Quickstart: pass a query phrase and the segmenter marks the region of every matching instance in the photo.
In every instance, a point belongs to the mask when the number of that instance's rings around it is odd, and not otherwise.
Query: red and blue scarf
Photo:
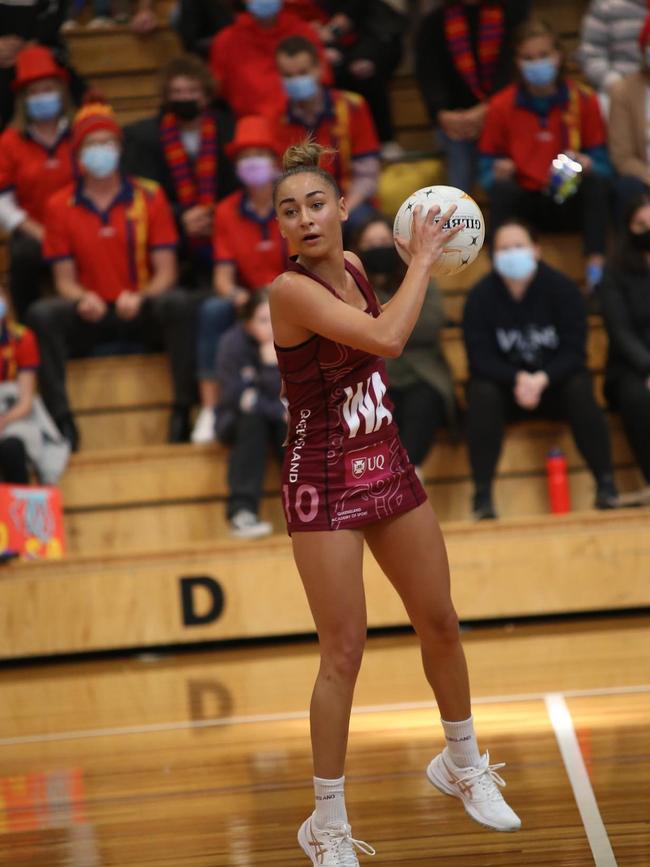
[[[455,66],[477,99],[482,101],[492,94],[499,57],[503,41],[504,31],[504,14],[501,5],[497,3],[486,3],[481,5],[479,16],[478,51],[478,64],[472,48],[470,33],[465,7],[462,3],[454,3],[446,8],[444,25],[446,40],[453,58]]]
[[[216,121],[207,111],[202,117],[200,147],[196,160],[192,164],[182,143],[179,126],[176,117],[171,113],[164,113],[161,122],[161,137],[165,158],[171,174],[178,201],[183,211],[198,205],[214,205],[216,197],[217,141]]]

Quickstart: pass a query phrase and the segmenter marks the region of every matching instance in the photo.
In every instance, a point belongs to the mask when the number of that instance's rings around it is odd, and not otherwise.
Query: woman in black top
[[[595,508],[614,508],[617,504],[617,492],[614,484],[609,435],[606,420],[594,397],[591,377],[586,368],[587,323],[585,306],[576,285],[566,276],[539,261],[539,249],[530,229],[516,221],[508,221],[496,230],[494,238],[493,270],[471,290],[464,312],[463,329],[471,376],[468,389],[468,433],[470,457],[475,488],[474,513],[477,520],[497,517],[492,502],[492,482],[499,456],[506,421],[530,418],[565,418],[569,422],[577,446],[594,476],[597,487]]]
[[[609,403],[620,412],[630,444],[645,480],[645,487],[640,491],[621,498],[625,503],[650,505],[650,195],[645,193],[630,206],[618,254],[608,266],[599,290],[603,315],[610,342],[605,391]]]

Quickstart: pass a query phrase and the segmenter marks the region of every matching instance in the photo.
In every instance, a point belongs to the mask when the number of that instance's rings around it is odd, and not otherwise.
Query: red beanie
[[[122,130],[117,121],[110,105],[97,101],[83,106],[77,113],[72,123],[72,147],[76,152],[81,146],[84,138],[91,133],[100,130],[106,130],[115,135],[118,139],[122,139]]]
[[[650,13],[646,18],[640,33],[639,36],[639,44],[642,51],[644,51],[648,42],[650,39]]]

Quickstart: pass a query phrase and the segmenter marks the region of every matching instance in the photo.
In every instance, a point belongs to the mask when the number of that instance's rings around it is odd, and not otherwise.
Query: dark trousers
[[[137,317],[130,322],[120,321],[112,308],[101,321],[94,323],[82,319],[77,312],[76,303],[60,298],[44,299],[35,303],[28,312],[27,323],[36,332],[41,354],[39,381],[42,397],[51,415],[57,422],[71,413],[65,383],[65,363],[70,356],[86,356],[97,344],[119,340],[141,342],[153,349],[164,347],[170,358],[175,406],[190,407],[195,399],[195,362],[196,302],[191,294],[176,288],[155,298],[146,298]]]
[[[427,383],[421,381],[405,388],[390,388],[390,396],[395,408],[395,420],[398,426],[401,440],[413,465],[417,467],[422,464],[435,440],[437,431],[444,423],[446,414],[444,400],[437,390]]]
[[[496,181],[490,191],[490,207],[492,231],[509,218],[519,217],[542,231],[552,232],[571,231],[582,231],[585,255],[605,254],[608,219],[610,186],[608,180],[592,172],[585,175],[576,194],[559,206],[543,192],[524,190],[514,180]]]
[[[646,482],[650,485],[650,391],[646,385],[646,378],[630,370],[608,388],[608,398],[611,394],[611,401],[619,410],[630,445]]]
[[[227,507],[228,519],[239,511],[245,509],[257,514],[262,491],[269,450],[281,463],[283,456],[283,444],[286,433],[286,422],[275,422],[256,412],[241,413],[238,417],[233,436],[228,468],[229,497]]]
[[[21,484],[25,485],[29,483],[29,477],[27,455],[23,441],[16,437],[10,436],[0,441],[0,475],[3,481],[10,484]]]
[[[609,433],[605,416],[595,400],[591,376],[584,370],[557,384],[546,389],[536,410],[527,412],[516,404],[510,387],[486,380],[472,379],[468,387],[468,441],[472,474],[477,492],[486,493],[490,491],[501,449],[506,422],[535,418],[567,419],[577,447],[597,481],[613,474]]]
[[[30,305],[42,297],[44,287],[50,284],[50,272],[44,261],[42,254],[41,244],[29,235],[18,230],[11,235],[9,242],[9,254],[10,258],[9,275],[9,289],[16,317],[19,322],[24,322],[27,311]]]

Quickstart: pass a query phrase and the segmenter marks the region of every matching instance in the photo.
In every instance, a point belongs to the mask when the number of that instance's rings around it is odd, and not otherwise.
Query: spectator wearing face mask
[[[216,209],[213,238],[215,262],[213,281],[214,295],[202,303],[199,316],[198,352],[199,387],[202,407],[191,436],[194,442],[209,442],[215,438],[215,410],[219,396],[215,365],[221,335],[235,322],[237,312],[248,300],[252,292],[268,285],[285,267],[287,252],[275,215],[273,203],[273,182],[279,171],[280,152],[266,120],[260,116],[238,120],[234,139],[226,148],[243,188],[219,203]]]
[[[40,291],[48,272],[42,257],[43,217],[46,203],[50,196],[72,181],[74,172],[69,122],[71,106],[67,83],[67,74],[56,62],[49,49],[39,46],[28,46],[17,56],[16,75],[13,86],[16,93],[14,124],[0,136],[0,227],[10,235],[9,248],[10,259],[9,288],[17,318],[22,321],[30,304],[40,296]]]
[[[508,221],[495,230],[493,245],[493,270],[471,290],[464,311],[463,324],[464,340],[470,368],[468,391],[468,443],[475,491],[473,505],[476,520],[496,517],[492,494],[492,484],[498,461],[506,422],[531,418],[568,419],[577,447],[595,478],[596,486],[595,507],[601,509],[615,508],[617,504],[608,429],[604,415],[595,400],[591,377],[586,368],[587,323],[585,306],[576,285],[561,273],[539,261],[540,251],[532,231],[518,221]]]
[[[610,181],[612,171],[606,145],[606,133],[597,98],[593,92],[563,74],[561,44],[552,29],[544,22],[532,20],[521,27],[515,41],[517,81],[494,96],[490,101],[480,142],[479,179],[489,195],[492,225],[499,225],[514,214],[544,231],[579,230],[583,233],[587,287],[592,290],[602,275],[608,222]],[[553,162],[561,152],[570,155],[581,170],[576,193],[557,198],[548,192]]]
[[[282,151],[310,136],[318,143],[335,151],[322,165],[334,176],[347,202],[350,226],[358,225],[375,211],[371,202],[377,190],[380,170],[379,142],[367,104],[361,95],[331,88],[323,83],[323,70],[318,53],[312,43],[302,37],[296,36],[282,41],[277,48],[276,61],[286,93],[285,103],[282,108],[269,115],[274,135]]]
[[[302,36],[314,44],[319,52],[326,82],[331,81],[331,70],[318,36],[311,26],[297,16],[283,8],[283,0],[245,0],[246,12],[238,15],[233,23],[219,32],[213,41],[210,54],[210,67],[216,82],[219,95],[227,102],[237,117],[260,115],[284,104],[284,93],[279,74],[275,64],[275,54],[278,44],[288,36]]]
[[[452,376],[441,347],[441,332],[445,324],[445,318],[440,291],[432,280],[428,287],[417,323],[401,355],[397,358],[386,359],[389,382],[389,394],[395,408],[393,414],[399,428],[401,438],[410,460],[418,472],[435,441],[438,432],[444,425],[456,429],[456,408]],[[406,267],[398,255],[394,244],[391,225],[381,216],[375,215],[359,228],[354,247],[362,261],[367,275],[381,304],[388,303],[403,281]]]
[[[269,303],[265,292],[257,292],[250,296],[239,312],[240,320],[224,335],[219,348],[216,367],[220,390],[218,418],[218,435],[221,442],[231,446],[228,467],[229,495],[227,505],[227,513],[233,537],[245,539],[257,539],[270,534],[273,529],[271,523],[259,520],[259,509],[269,450],[280,464],[283,458],[283,445],[287,429],[285,408],[280,398],[281,381],[273,339]]]
[[[609,338],[609,354],[606,368],[605,391],[609,404],[620,413],[631,447],[643,476],[644,486],[641,490],[621,497],[622,503],[630,505],[650,505],[650,220],[650,196],[647,192],[629,204],[617,253],[608,263],[599,291],[603,318]]]
[[[640,70],[614,82],[609,89],[611,100],[609,122],[609,147],[614,166],[618,173],[616,182],[619,223],[624,226],[629,204],[650,188],[650,150],[648,132],[648,119],[650,100],[650,15],[648,15],[639,37],[642,56]]]
[[[128,174],[151,179],[160,184],[172,206],[181,241],[179,251],[181,281],[184,286],[205,287],[210,286],[213,263],[212,256],[212,241],[215,203],[232,192],[237,185],[232,165],[225,152],[225,146],[232,138],[234,123],[231,114],[214,104],[214,84],[205,65],[196,57],[182,56],[170,61],[161,74],[161,106],[158,114],[127,126],[124,131],[124,148],[123,167]]]
[[[177,275],[176,254],[177,235],[171,210],[160,187],[153,182],[125,176],[119,168],[122,133],[109,106],[93,102],[80,110],[72,126],[72,145],[81,177],[78,182],[56,193],[48,203],[45,216],[44,255],[52,265],[58,297],[36,302],[30,309],[28,320],[39,340],[43,362],[40,371],[41,392],[52,417],[73,448],[78,447],[78,437],[65,386],[65,360],[71,354],[87,354],[98,343],[120,340],[135,340],[151,346],[164,344],[170,354],[175,403],[170,426],[170,441],[181,441],[189,436],[189,411],[194,398],[193,314],[184,293],[173,289]]]

